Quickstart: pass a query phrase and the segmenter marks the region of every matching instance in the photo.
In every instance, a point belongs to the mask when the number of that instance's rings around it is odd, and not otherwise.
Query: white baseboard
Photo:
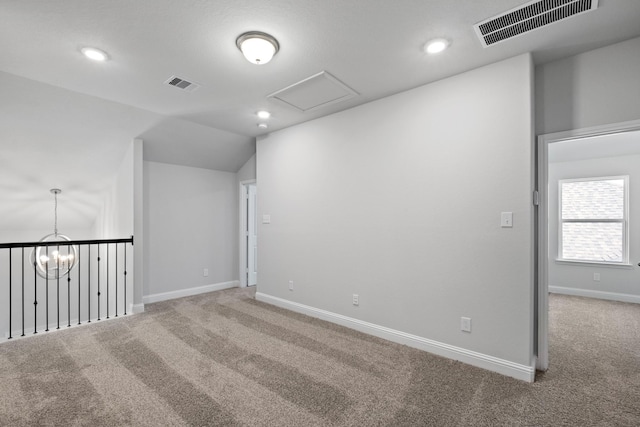
[[[549,286],[549,292],[553,293],[594,298],[616,301],[640,304],[640,296],[636,295],[618,293],[599,291],[565,287],[553,286]]]
[[[145,311],[145,308],[144,303],[139,303],[141,304],[134,304],[131,306],[131,310],[133,314],[141,313]]]
[[[206,293],[219,290],[227,289],[240,286],[238,280],[233,281],[225,282],[179,290],[143,296],[143,304],[147,304],[178,298]]]
[[[473,351],[428,339],[349,317],[297,303],[262,293],[256,292],[256,300],[334,323],[397,343],[402,344],[448,358],[459,361],[524,381],[533,382],[535,377],[535,363],[531,366],[523,365]]]

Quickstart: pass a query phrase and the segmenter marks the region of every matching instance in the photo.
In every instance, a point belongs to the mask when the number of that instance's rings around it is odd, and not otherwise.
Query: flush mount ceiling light
[[[265,110],[261,110],[256,113],[258,117],[262,119],[266,119],[270,118],[271,114],[271,113]]]
[[[273,36],[261,32],[253,31],[242,34],[236,39],[236,44],[238,48],[249,62],[260,65],[268,63],[279,50],[279,45],[277,40]]]
[[[263,129],[267,129],[268,127],[269,126],[265,123],[260,123],[256,126],[258,126],[258,128]]]
[[[81,49],[81,53],[86,57],[92,60],[102,62],[107,60],[108,59],[108,55],[103,51],[96,48],[89,47],[85,47]]]
[[[424,48],[425,52],[429,54],[436,54],[441,52],[445,50],[449,46],[450,42],[443,38],[438,38],[427,42]]]

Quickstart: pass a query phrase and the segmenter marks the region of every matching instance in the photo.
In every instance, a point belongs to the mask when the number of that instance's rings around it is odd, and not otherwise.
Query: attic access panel
[[[268,98],[275,99],[288,105],[302,112],[306,112],[311,111],[353,98],[359,94],[326,71],[323,71],[269,95]]]
[[[535,0],[485,20],[474,25],[474,29],[482,44],[485,48],[490,46],[555,22],[596,9],[598,5],[598,0]]]

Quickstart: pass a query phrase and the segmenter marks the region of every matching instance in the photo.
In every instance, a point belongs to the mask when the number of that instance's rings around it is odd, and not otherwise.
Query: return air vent
[[[170,85],[183,90],[187,92],[192,92],[199,88],[201,85],[186,80],[175,76],[173,76],[163,83]]]
[[[572,16],[593,10],[598,7],[598,0],[534,0],[516,8],[476,24],[474,28],[484,47],[500,42]]]

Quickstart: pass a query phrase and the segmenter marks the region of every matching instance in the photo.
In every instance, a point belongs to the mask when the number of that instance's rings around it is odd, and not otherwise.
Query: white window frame
[[[621,175],[615,176],[594,177],[570,179],[563,179],[558,181],[558,256],[556,260],[563,263],[580,264],[597,264],[611,266],[629,266],[629,226],[628,222],[629,214],[629,175]],[[562,184],[572,182],[582,182],[616,180],[624,180],[624,190],[623,194],[624,200],[623,215],[623,219],[585,219],[563,220],[562,215]],[[595,260],[580,260],[563,258],[563,223],[622,223],[622,261],[618,262]]]

